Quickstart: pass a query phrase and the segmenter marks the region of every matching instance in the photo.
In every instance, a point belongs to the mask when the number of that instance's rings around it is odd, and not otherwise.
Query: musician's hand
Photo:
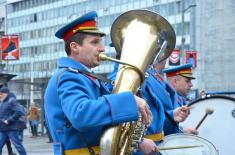
[[[159,149],[156,145],[152,140],[148,139],[145,138],[142,143],[139,144],[139,148],[144,154],[145,155],[155,154],[160,151],[159,150]]]
[[[149,107],[145,100],[137,96],[135,96],[135,98],[139,111],[141,114],[143,123],[147,125],[150,125],[153,119],[153,117]]]
[[[195,128],[187,127],[184,126],[183,129],[183,133],[191,134],[198,135],[198,132]]]
[[[173,113],[174,113],[174,120],[177,122],[182,122],[187,118],[190,113],[190,111],[189,107],[185,106],[181,106],[183,107],[180,107],[176,109],[175,109]]]

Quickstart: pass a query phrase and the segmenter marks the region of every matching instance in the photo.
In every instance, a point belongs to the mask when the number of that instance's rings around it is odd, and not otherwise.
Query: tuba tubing
[[[121,64],[118,71],[114,86],[113,93],[118,93],[127,91],[131,91],[135,94],[141,86],[144,81],[144,73],[147,67],[153,62],[155,57],[157,56],[159,60],[157,61],[159,62],[166,59],[171,53],[175,46],[175,33],[173,29],[166,19],[154,12],[146,10],[132,10],[126,12],[122,14],[116,19],[112,25],[111,30],[111,39],[114,46],[116,50],[121,56],[120,61],[100,54],[100,60],[107,60],[116,62]],[[128,122],[111,127],[105,130],[101,137],[100,144],[100,155],[125,155],[130,154],[137,149],[140,141],[143,137],[147,129],[143,124],[140,116],[138,121]],[[164,51],[161,47],[164,42],[168,44],[164,46]],[[160,48],[161,52],[159,54]]]

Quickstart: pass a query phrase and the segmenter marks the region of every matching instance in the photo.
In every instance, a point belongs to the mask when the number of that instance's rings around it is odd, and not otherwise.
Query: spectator
[[[0,88],[0,132],[0,155],[1,155],[3,146],[7,141],[9,139],[11,140],[17,150],[20,155],[26,155],[26,153],[25,149],[22,144],[22,143],[19,138],[19,133],[18,131],[19,127],[17,124],[18,119],[19,119],[22,114],[21,110],[20,109],[19,104],[14,97],[11,97],[10,93],[8,88],[4,87]]]
[[[17,122],[19,129],[19,137],[22,143],[23,139],[23,133],[24,129],[28,128],[27,127],[26,122],[27,124],[27,119],[26,114],[27,116],[27,111],[25,107],[23,105],[19,104],[20,108],[21,111],[23,115],[21,115]],[[16,99],[16,97],[14,93],[13,92],[9,92],[9,96],[15,99]],[[14,153],[12,154],[14,155]]]
[[[8,155],[16,155],[13,151],[11,144],[11,142],[9,138],[8,139],[6,142],[8,153]],[[11,92],[8,94],[16,98],[16,96],[12,93]],[[4,87],[3,86],[2,82],[1,84],[0,82],[0,88]]]
[[[28,118],[32,134],[32,138],[38,136],[37,130],[38,126],[39,118],[38,108],[35,103],[34,103],[30,105],[28,113]]]

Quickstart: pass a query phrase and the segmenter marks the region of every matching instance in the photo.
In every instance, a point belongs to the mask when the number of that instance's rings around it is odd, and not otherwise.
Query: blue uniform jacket
[[[146,76],[147,74],[147,78],[141,88],[143,97],[145,98],[148,104],[153,115],[153,121],[147,131],[146,135],[153,134],[157,134],[163,131],[164,123],[166,120],[164,112],[164,106],[168,106],[170,110],[172,106],[171,100],[168,94],[165,89],[165,85],[166,85],[165,81],[161,76],[155,69],[151,68],[150,67],[147,71]],[[132,155],[142,155],[143,153],[142,153],[138,151]],[[154,142],[157,144],[159,144],[159,142]]]
[[[174,109],[178,107],[178,105],[176,97],[178,96],[174,89],[171,87],[157,71],[158,70],[152,69],[154,68],[149,68],[148,71],[149,76],[147,80],[147,82],[152,91],[151,93],[152,98],[157,101],[159,105],[163,106],[162,110],[160,110],[161,114],[165,116],[164,112],[164,108],[165,110],[173,120],[173,113]],[[179,131],[178,127],[175,126],[168,120],[169,119],[164,117],[164,125],[160,123],[159,125],[160,125],[163,127],[164,135],[170,135],[168,134],[178,133]],[[152,129],[152,125],[151,124],[150,129]]]
[[[146,134],[156,134],[162,132],[165,118],[163,107],[160,100],[159,99],[156,95],[157,92],[155,92],[159,86],[161,87],[158,82],[155,82],[156,79],[155,78],[153,74],[149,70],[149,76],[145,81],[141,88],[142,92],[141,92],[143,96],[142,97],[146,100],[150,107],[150,109],[153,115],[153,121],[151,125],[148,129]],[[113,71],[108,75],[108,78],[112,80],[115,80],[118,70],[118,65],[119,64],[115,63]],[[112,85],[108,85],[108,87],[111,91],[112,89]]]
[[[182,131],[183,127],[182,126],[176,127],[173,125],[172,124],[169,120],[166,119],[165,123],[164,124],[164,131],[165,135],[167,135],[176,133],[180,133],[181,131],[180,132],[179,127]],[[169,112],[172,116],[173,119],[173,110],[177,108],[181,106],[186,105],[186,101],[184,97],[180,96],[177,92],[175,92],[174,99],[174,103],[172,109],[172,110],[168,110],[168,114]]]
[[[138,109],[132,93],[130,92],[125,92],[118,94],[110,94],[101,83],[97,80],[86,75],[76,72],[76,69],[85,70],[84,66],[70,58],[61,58],[59,61],[59,67],[55,73],[51,78],[48,84],[45,95],[45,113],[48,126],[53,138],[54,142],[60,142],[65,150],[75,149],[85,147],[89,144],[91,146],[95,146],[99,145],[101,134],[105,127],[128,121],[134,121],[138,119]],[[73,68],[72,70],[66,70],[61,75],[61,70],[68,67]]]
[[[169,83],[166,82],[166,90],[169,94],[171,96],[172,106],[173,107],[166,107],[167,112],[172,116],[173,119],[173,113],[174,109],[175,109],[181,106],[186,105],[186,99],[182,96],[178,94],[175,90],[175,89],[172,88]],[[176,133],[180,133],[181,131],[180,132],[179,127],[182,131],[182,127],[181,126],[177,127],[172,124],[167,118],[164,124],[164,131],[165,135],[167,135]]]
[[[155,91],[157,90],[156,87],[159,87],[158,83],[154,82],[155,80],[154,75],[153,77],[151,73],[150,75],[145,81],[141,88],[142,92],[141,92],[143,96],[142,97],[146,100],[150,107],[150,109],[153,115],[153,121],[148,129],[146,133],[146,135],[153,134],[157,134],[162,132],[165,118],[163,107],[160,100],[157,98],[156,93]],[[116,64],[114,65],[114,69],[108,76],[108,78],[112,80],[115,80],[118,70],[118,64]],[[139,151],[135,152],[137,153],[133,153],[133,155],[139,155],[143,154]],[[113,90],[112,85],[108,85],[110,90]],[[156,143],[158,143],[157,141]]]
[[[152,70],[148,70],[147,75],[148,73],[148,77],[145,81],[141,88],[143,96],[147,101],[148,104],[153,115],[153,121],[147,131],[147,135],[150,134],[154,134],[161,133],[163,130],[163,126],[165,119],[165,117],[163,103],[161,103],[165,101],[158,97],[160,92],[165,90],[164,89],[163,86],[160,84],[154,73]]]

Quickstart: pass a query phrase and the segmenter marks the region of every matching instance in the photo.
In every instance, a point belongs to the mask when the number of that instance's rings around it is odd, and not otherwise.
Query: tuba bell
[[[154,58],[157,57],[158,62],[166,59],[171,53],[175,46],[176,38],[175,33],[173,29],[166,19],[154,12],[146,10],[132,10],[122,14],[116,19],[112,25],[111,30],[111,39],[114,46],[117,52],[121,52],[121,56],[120,61],[112,58],[107,57],[102,54],[100,56],[100,60],[108,60],[117,62],[123,64],[119,66],[119,71],[118,71],[114,86],[113,93],[118,93],[126,91],[132,91],[135,95],[138,89],[144,81],[144,73],[146,69],[150,64],[154,62]],[[100,155],[124,155],[131,154],[138,146],[140,139],[145,135],[146,128],[141,121],[141,116],[138,121],[124,123],[116,126],[111,127],[105,130],[101,138],[100,143]]]

